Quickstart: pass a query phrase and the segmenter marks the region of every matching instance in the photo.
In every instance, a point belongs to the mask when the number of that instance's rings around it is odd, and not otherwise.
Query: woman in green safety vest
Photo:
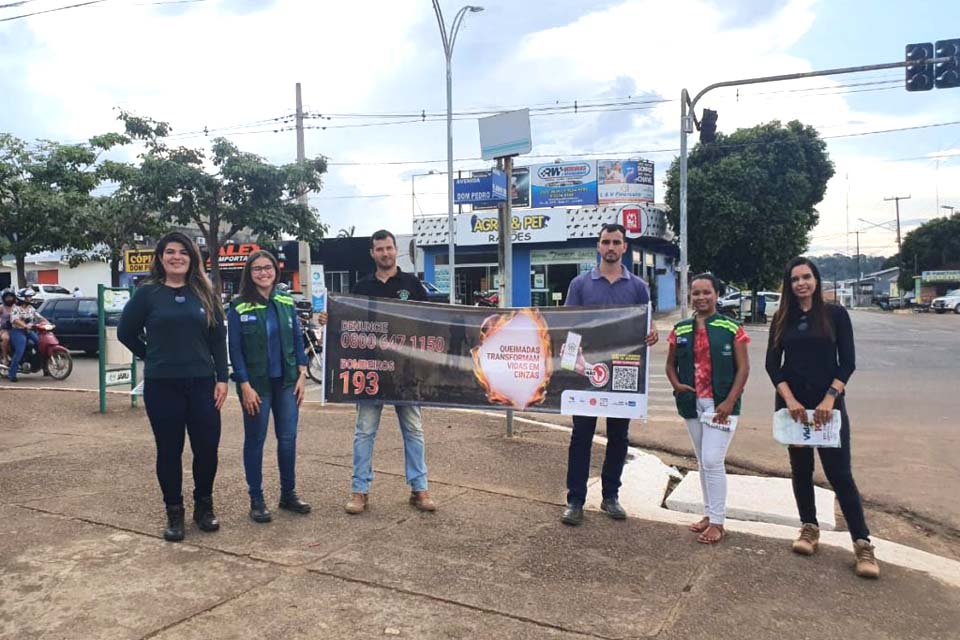
[[[669,347],[666,363],[666,375],[673,388],[679,413],[685,419],[698,461],[705,517],[688,527],[698,535],[697,540],[705,544],[714,544],[723,540],[727,486],[725,467],[725,456],[735,431],[740,410],[740,400],[749,374],[748,345],[750,339],[740,324],[717,312],[719,282],[711,273],[694,276],[691,285],[691,302],[695,315],[676,324],[668,339]]]
[[[263,451],[271,411],[274,417],[280,482],[279,508],[301,514],[309,513],[312,507],[300,499],[296,492],[295,461],[299,408],[304,398],[307,359],[293,297],[275,288],[280,274],[279,265],[271,253],[262,250],[251,253],[242,271],[239,295],[234,300],[227,315],[230,359],[243,410],[245,436],[243,451],[244,466],[250,501],[250,518],[256,522],[265,524],[273,519],[265,504],[262,486],[262,469]]]

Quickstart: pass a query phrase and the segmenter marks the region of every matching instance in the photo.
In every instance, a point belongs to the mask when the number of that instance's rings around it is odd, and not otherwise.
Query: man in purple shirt
[[[570,284],[565,306],[647,305],[650,299],[648,286],[643,280],[626,269],[622,263],[622,257],[628,248],[623,225],[613,223],[602,226],[597,246],[601,259],[600,264],[589,272],[576,277]],[[583,506],[586,499],[592,443],[597,421],[595,416],[575,416],[568,453],[567,486],[567,506],[561,519],[564,524],[575,526],[583,522]],[[629,419],[606,417],[607,446],[601,476],[603,497],[600,508],[613,519],[624,520],[627,514],[617,499],[627,452]],[[648,347],[658,342],[658,333],[651,321],[651,330],[645,340]]]

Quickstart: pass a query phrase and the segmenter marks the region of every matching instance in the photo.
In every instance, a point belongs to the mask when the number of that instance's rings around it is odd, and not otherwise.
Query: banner
[[[649,324],[649,308],[639,306],[494,309],[389,300],[345,295],[330,295],[326,371],[326,398],[332,402],[375,401],[396,404],[504,409],[633,418],[646,416],[647,392],[647,353],[644,340]]]
[[[454,204],[475,204],[504,202],[507,196],[506,175],[502,170],[494,169],[479,175],[475,172],[470,178],[459,178],[454,180]]]
[[[132,274],[145,274],[150,273],[155,253],[154,249],[131,249],[124,252],[124,272]]]
[[[654,203],[654,162],[642,160],[607,160],[598,162],[597,174],[598,178],[598,205],[617,203]]]
[[[515,243],[565,242],[567,238],[566,211],[561,209],[511,211],[512,225],[511,241]],[[458,214],[456,218],[456,246],[465,246],[495,244],[499,243],[499,211],[476,211],[475,212]]]
[[[531,168],[531,198],[533,207],[590,206],[597,204],[597,186],[596,161],[584,161],[555,163],[536,165]]]
[[[528,167],[514,167],[511,172],[511,208],[530,208],[530,172]],[[497,209],[497,203],[493,202],[481,202],[472,204],[473,210],[484,209]],[[482,177],[490,173],[487,171],[475,171],[470,174],[474,177]]]

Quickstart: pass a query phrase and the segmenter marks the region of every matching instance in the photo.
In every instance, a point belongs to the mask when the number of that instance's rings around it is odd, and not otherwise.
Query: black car
[[[97,299],[92,297],[60,298],[47,300],[39,307],[39,313],[56,326],[55,334],[61,344],[70,350],[80,350],[90,354],[97,354],[99,345],[98,330]],[[119,322],[120,312],[107,313],[106,326],[116,326]]]

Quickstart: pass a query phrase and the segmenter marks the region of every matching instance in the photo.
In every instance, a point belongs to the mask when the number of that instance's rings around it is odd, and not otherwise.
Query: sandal
[[[709,526],[709,517],[703,517],[700,521],[693,523],[688,526],[688,530],[692,532],[699,533],[703,533]]]
[[[697,538],[697,541],[704,544],[716,544],[722,541],[725,536],[725,531],[723,525],[710,524]],[[712,529],[720,533],[716,538],[708,535]]]

